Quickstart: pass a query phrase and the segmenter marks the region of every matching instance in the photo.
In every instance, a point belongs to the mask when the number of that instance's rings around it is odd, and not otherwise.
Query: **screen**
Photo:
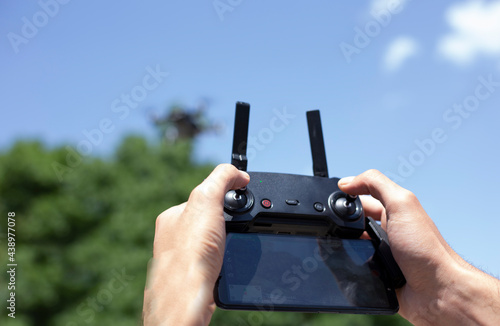
[[[223,265],[216,293],[216,299],[222,308],[254,310],[258,306],[267,306],[276,310],[299,311],[341,311],[376,313],[393,313],[398,310],[394,290],[387,286],[383,269],[375,254],[375,250],[370,240],[354,239],[324,238],[320,237],[246,233],[228,233]]]

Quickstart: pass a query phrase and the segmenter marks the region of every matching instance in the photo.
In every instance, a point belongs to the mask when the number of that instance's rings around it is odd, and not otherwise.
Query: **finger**
[[[171,227],[184,211],[186,206],[186,203],[174,206],[163,212],[157,217],[155,227],[155,232],[153,248],[153,257],[157,257],[166,247],[165,243],[168,242],[168,232],[164,232],[171,228]]]
[[[177,218],[183,212],[185,208],[187,203],[182,203],[182,204],[175,206],[172,207],[166,210],[159,215],[156,220],[155,227],[155,239],[157,235],[157,234],[162,233],[158,231],[160,231],[163,226],[164,228],[165,221],[173,218]]]
[[[187,204],[196,204],[197,206],[204,205],[208,205],[205,207],[213,207],[217,204],[215,207],[219,207],[223,202],[225,194],[230,190],[245,187],[248,183],[250,179],[249,175],[246,172],[240,171],[230,164],[221,164],[215,168],[213,172],[198,186],[193,190]]]
[[[355,177],[349,177],[341,179],[338,184],[340,189],[345,192],[354,195],[370,194],[381,202],[383,206],[387,208],[391,203],[395,202],[397,203],[402,196],[406,196],[407,190],[401,187],[377,170],[369,170]]]
[[[240,171],[230,164],[223,164],[216,167],[212,173],[198,186],[192,191],[188,200],[187,205],[183,213],[182,223],[189,226],[193,231],[197,230],[203,234],[213,236],[215,238],[210,240],[215,243],[223,242],[225,233],[223,213],[224,198],[226,193],[231,189],[241,188],[247,185],[250,179],[249,175],[246,172]]]
[[[364,239],[368,240],[371,239],[371,238],[367,232],[365,231],[364,231],[361,236],[360,239]]]
[[[381,203],[376,199],[370,196],[360,196],[360,199],[366,216],[369,216],[376,220],[380,221],[385,214],[385,209]]]

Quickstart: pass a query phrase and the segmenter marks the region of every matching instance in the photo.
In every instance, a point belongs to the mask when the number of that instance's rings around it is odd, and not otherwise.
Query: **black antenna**
[[[319,109],[314,111],[307,111],[307,117],[308,125],[312,156],[313,162],[313,166],[314,176],[329,178],[328,169],[325,150],[324,139],[322,130],[321,119]]]
[[[245,171],[247,170],[247,166],[248,160],[246,155],[247,153],[247,144],[248,134],[249,118],[250,104],[242,102],[237,102],[236,107],[234,129],[233,142],[232,159],[231,163],[240,170]]]

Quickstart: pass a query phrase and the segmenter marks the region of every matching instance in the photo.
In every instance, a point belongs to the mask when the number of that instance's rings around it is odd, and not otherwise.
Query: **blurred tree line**
[[[0,228],[2,247],[0,258],[4,270],[8,258],[6,240],[7,212],[16,212],[16,319],[7,317],[8,275],[5,270],[1,274],[0,298],[3,303],[0,325],[74,326],[79,325],[140,325],[142,302],[148,262],[151,257],[156,216],[167,208],[187,200],[190,191],[210,173],[214,166],[195,163],[190,159],[193,148],[191,139],[174,142],[151,142],[140,136],[129,136],[123,140],[112,156],[107,158],[87,157],[68,166],[67,161],[71,152],[67,146],[51,149],[36,141],[20,141],[0,154],[0,211],[3,216]],[[232,312],[217,310],[210,325],[407,325],[399,316],[358,316],[348,315],[242,312]],[[65,166],[64,173],[59,175],[54,170],[58,163]]]

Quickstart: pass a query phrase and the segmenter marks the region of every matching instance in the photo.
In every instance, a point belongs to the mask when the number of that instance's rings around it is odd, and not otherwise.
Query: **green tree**
[[[141,318],[142,302],[148,262],[151,257],[156,215],[167,208],[187,200],[190,191],[210,173],[214,166],[196,164],[191,160],[192,142],[188,140],[169,144],[149,142],[139,136],[126,137],[110,158],[76,157],[76,152],[64,147],[49,149],[39,142],[18,142],[0,155],[0,212],[3,216],[1,226],[2,244],[5,244],[7,212],[16,212],[16,319],[8,318],[5,306],[0,317],[0,325],[46,326],[103,325],[137,325]],[[217,310],[210,325],[403,325],[399,317],[378,317],[349,315],[235,312]],[[8,275],[2,271],[0,297],[6,307]],[[8,259],[6,245],[2,245],[0,257],[3,267]]]
[[[3,326],[7,320],[11,325],[136,325],[140,319],[147,264],[152,252],[152,244],[156,216],[163,210],[186,200],[191,189],[203,180],[211,170],[213,166],[202,166],[191,163],[191,142],[181,142],[167,146],[160,144],[150,145],[141,137],[129,137],[123,141],[111,159],[87,158],[65,171],[61,182],[54,170],[54,162],[66,166],[68,150],[64,148],[49,150],[36,142],[21,142],[16,144],[6,153],[0,154],[0,207],[6,218],[8,212],[16,212],[16,255],[17,269],[16,292],[17,312],[15,320],[5,318],[6,314],[2,312]],[[1,287],[2,300],[7,297],[6,287]],[[6,261],[6,247],[2,251],[2,262]],[[5,217],[2,229],[7,225]],[[5,272],[1,275],[6,280]]]

